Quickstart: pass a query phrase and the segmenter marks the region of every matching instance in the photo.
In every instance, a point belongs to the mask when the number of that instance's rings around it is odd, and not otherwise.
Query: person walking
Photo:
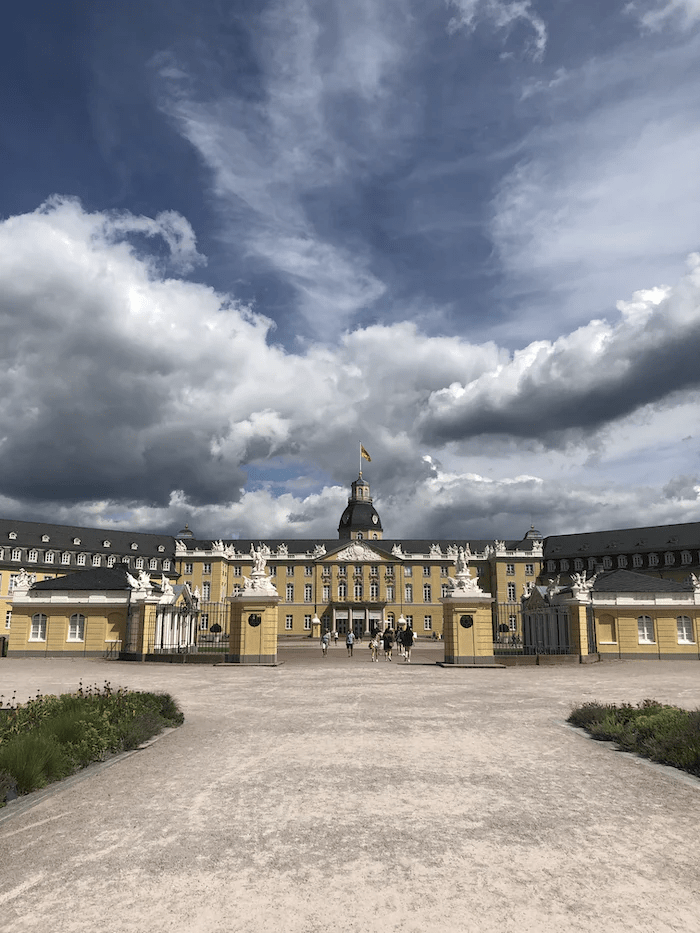
[[[334,636],[334,640],[335,646],[337,646],[339,637],[339,634],[337,630],[334,630],[333,634]]]
[[[391,661],[392,659],[393,633],[391,629],[386,629],[383,635],[383,646],[384,650],[385,660]]]
[[[404,655],[406,663],[410,663],[411,657],[411,652],[415,638],[412,628],[407,626],[403,634]]]
[[[321,640],[322,653],[325,658],[327,655],[328,648],[330,641],[330,636],[328,632],[325,632],[322,637]]]
[[[353,650],[355,638],[354,632],[350,629],[346,636],[346,645],[348,656],[351,657],[353,656]]]

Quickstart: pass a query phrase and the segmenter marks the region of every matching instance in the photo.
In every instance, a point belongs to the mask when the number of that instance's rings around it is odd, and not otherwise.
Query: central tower
[[[351,495],[348,500],[348,504],[341,517],[338,530],[340,540],[354,539],[361,540],[381,540],[383,535],[381,522],[378,514],[372,503],[369,484],[364,480],[360,470],[358,478],[351,484]]]

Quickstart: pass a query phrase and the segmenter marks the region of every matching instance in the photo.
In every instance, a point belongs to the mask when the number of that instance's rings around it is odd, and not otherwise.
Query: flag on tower
[[[369,454],[362,444],[361,445],[361,457],[365,459],[370,462],[371,462],[371,458]]]

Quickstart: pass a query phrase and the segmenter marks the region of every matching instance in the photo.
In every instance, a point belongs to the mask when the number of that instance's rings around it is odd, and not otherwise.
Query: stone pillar
[[[442,598],[443,614],[444,662],[447,665],[479,665],[495,663],[493,651],[493,635],[491,605],[494,598],[487,594],[477,592],[473,593],[456,593],[451,596]]]
[[[229,597],[231,605],[231,616],[229,652],[225,657],[226,663],[263,665],[277,665],[278,608],[279,595],[249,595]]]
[[[565,600],[564,603],[567,607],[569,612],[569,619],[571,646],[572,653],[578,654],[581,659],[587,660],[589,655],[588,644],[587,607],[589,603],[589,599],[587,595],[584,599],[575,599]]]

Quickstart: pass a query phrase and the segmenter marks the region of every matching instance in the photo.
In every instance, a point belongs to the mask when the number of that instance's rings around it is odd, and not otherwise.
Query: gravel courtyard
[[[700,931],[700,782],[594,742],[563,724],[572,705],[590,699],[637,702],[648,696],[688,708],[700,707],[700,664],[696,662],[607,662],[589,665],[466,670],[437,667],[441,646],[424,645],[410,666],[399,661],[371,663],[365,646],[350,659],[339,645],[323,660],[316,646],[281,647],[282,666],[272,669],[13,658],[0,659],[0,694],[22,700],[38,692],[72,692],[82,682],[171,692],[184,710],[186,723],[145,748],[0,810],[0,931],[10,933],[263,933],[364,933],[368,931],[518,933]]]

